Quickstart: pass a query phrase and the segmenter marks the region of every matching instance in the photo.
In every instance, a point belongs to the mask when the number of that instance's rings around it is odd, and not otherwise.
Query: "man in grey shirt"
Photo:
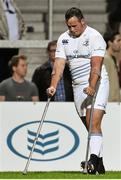
[[[12,73],[12,77],[9,78],[5,80],[0,83],[0,101],[38,101],[39,99],[38,94],[38,90],[35,84],[25,79],[25,78],[27,71],[27,60],[26,56],[22,55],[15,55],[17,56],[13,56],[9,63],[10,68]]]

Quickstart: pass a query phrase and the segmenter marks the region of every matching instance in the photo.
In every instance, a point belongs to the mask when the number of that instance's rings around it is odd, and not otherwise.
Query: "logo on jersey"
[[[63,39],[62,42],[63,46],[64,45],[68,44],[69,40],[67,39]]]
[[[83,46],[87,46],[85,47],[89,46],[89,39],[87,39],[83,42]]]

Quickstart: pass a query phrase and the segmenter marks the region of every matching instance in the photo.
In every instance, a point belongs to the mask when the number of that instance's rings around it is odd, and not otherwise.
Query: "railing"
[[[48,44],[49,40],[18,40],[14,41],[6,40],[0,40],[0,48],[46,48]]]

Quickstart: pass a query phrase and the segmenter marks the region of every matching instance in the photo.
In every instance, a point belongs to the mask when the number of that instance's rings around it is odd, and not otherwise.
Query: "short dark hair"
[[[82,11],[78,8],[74,7],[73,7],[69,9],[68,9],[65,14],[65,19],[67,22],[70,18],[75,16],[76,17],[80,20],[83,18],[84,18]]]
[[[24,55],[14,55],[10,60],[8,64],[11,71],[13,74],[13,69],[12,71],[13,66],[16,66],[16,68],[19,62],[21,58],[22,59],[26,61],[27,59],[28,58]]]
[[[107,45],[107,49],[108,47],[108,43],[109,41],[113,42],[115,39],[116,35],[119,35],[119,32],[117,31],[109,30],[111,31],[106,31],[103,36],[104,39]]]
[[[51,46],[53,46],[57,44],[57,40],[54,40],[49,42],[47,47],[47,51],[49,51]]]

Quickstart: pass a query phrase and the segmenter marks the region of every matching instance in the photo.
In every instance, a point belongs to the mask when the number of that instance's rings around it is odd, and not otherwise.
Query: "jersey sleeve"
[[[93,35],[91,38],[91,54],[92,58],[94,56],[99,56],[104,57],[106,49],[106,44],[102,36],[100,35],[102,34],[95,34],[97,35]]]
[[[55,57],[58,58],[66,59],[65,48],[64,47],[63,38],[64,37],[60,36],[57,42],[57,46],[56,50]]]

